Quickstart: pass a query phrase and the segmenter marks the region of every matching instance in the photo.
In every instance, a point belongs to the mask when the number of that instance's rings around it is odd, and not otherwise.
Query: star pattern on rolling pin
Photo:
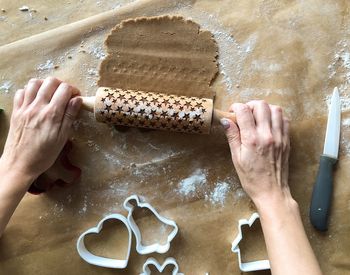
[[[207,111],[205,103],[206,99],[154,93],[150,92],[146,93],[141,91],[114,89],[106,89],[101,90],[99,95],[100,99],[97,101],[96,113],[100,115],[100,120],[108,123],[126,126],[140,127],[158,129],[169,130],[183,132],[202,133],[202,130],[205,125],[204,115]]]

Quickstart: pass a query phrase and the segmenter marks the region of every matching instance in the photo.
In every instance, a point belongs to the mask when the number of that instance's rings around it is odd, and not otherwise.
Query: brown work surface
[[[32,2],[40,16],[42,9],[47,17],[62,15],[59,21],[30,21],[16,25],[16,19],[28,15],[17,11],[22,4],[15,1],[2,1],[0,7],[7,10],[0,22],[1,39],[0,56],[0,106],[6,110],[0,121],[0,143],[5,142],[13,95],[16,89],[23,86],[30,77],[57,76],[78,86],[85,95],[95,95],[98,67],[104,54],[103,41],[114,26],[123,20],[140,16],[179,15],[192,20],[213,33],[219,48],[219,76],[213,85],[216,96],[215,107],[226,110],[233,101],[244,102],[258,97],[284,107],[292,122],[292,150],[290,162],[290,184],[293,195],[299,204],[308,235],[325,274],[345,274],[350,272],[349,254],[350,248],[350,217],[349,213],[350,181],[350,135],[348,86],[350,71],[350,49],[349,16],[350,4],[346,1],[259,1],[206,0],[192,1],[151,0],[137,1],[114,10],[92,15],[95,1],[86,1],[86,10],[82,9],[81,2],[68,4],[57,1],[51,7],[40,4],[48,1],[37,0]],[[65,189],[56,188],[47,194],[38,196],[26,195],[16,212],[0,242],[0,274],[139,274],[146,257],[136,255],[134,247],[127,272],[94,267],[81,260],[75,249],[75,242],[82,232],[95,225],[105,214],[122,212],[122,203],[128,195],[136,193],[141,195],[164,215],[175,220],[181,230],[166,255],[153,255],[159,260],[171,255],[178,260],[181,272],[188,274],[240,274],[236,255],[230,252],[232,241],[237,232],[237,223],[240,218],[248,218],[255,209],[240,187],[231,162],[228,147],[221,129],[216,127],[210,137],[157,131],[144,132],[134,129],[121,133],[106,125],[96,123],[92,115],[82,114],[75,126],[71,159],[83,172],[80,183]],[[308,210],[312,188],[324,139],[328,99],[335,85],[339,85],[343,103],[342,136],[340,157],[335,176],[334,197],[328,232],[320,235],[311,227],[308,218]],[[119,253],[89,239],[89,244],[94,250],[108,254]],[[250,247],[253,251],[247,252],[245,259],[260,258],[264,248]],[[140,223],[146,227],[156,226],[141,214]],[[109,231],[100,238],[103,243],[108,239]],[[115,244],[126,245],[119,238]],[[146,228],[146,232],[153,232],[152,228]],[[247,243],[255,243],[250,237]]]

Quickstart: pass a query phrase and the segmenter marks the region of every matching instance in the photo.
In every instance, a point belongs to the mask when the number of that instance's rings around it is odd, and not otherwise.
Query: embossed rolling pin
[[[104,87],[100,87],[97,91],[96,96],[88,97],[82,97],[84,109],[95,113],[95,117],[97,121],[110,124],[137,127],[156,129],[190,133],[209,134],[212,124],[218,122],[222,118],[227,118],[235,121],[235,114],[218,110],[213,108],[213,100],[205,98],[189,97],[148,92],[129,90],[116,89]]]

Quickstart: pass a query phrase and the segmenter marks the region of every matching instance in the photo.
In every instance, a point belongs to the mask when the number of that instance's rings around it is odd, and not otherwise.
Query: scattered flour
[[[342,126],[345,128],[350,128],[350,118],[344,118],[342,121]]]
[[[96,144],[93,140],[88,140],[87,143],[87,145],[91,148],[92,152],[96,152],[100,151],[100,146]]]
[[[205,171],[201,169],[198,169],[194,172],[188,177],[180,181],[178,185],[178,192],[182,195],[186,196],[195,194],[198,190],[200,188],[205,184],[207,180]]]
[[[80,215],[84,214],[87,210],[88,206],[88,197],[89,196],[85,195],[83,200],[83,204],[81,210],[80,208],[79,213]]]
[[[52,70],[54,68],[54,64],[52,60],[50,60],[50,59],[45,62],[45,63],[38,65],[37,70],[40,71]]]
[[[235,190],[234,195],[235,200],[238,200],[242,198],[247,197],[247,195],[243,189],[241,188],[239,188]]]
[[[98,59],[102,60],[103,59],[107,56],[106,55],[102,47],[100,46],[96,47],[90,47],[89,50],[89,54],[90,54],[97,58]]]
[[[346,111],[350,110],[350,97],[349,93],[350,83],[350,50],[348,45],[346,41],[342,40],[337,43],[338,51],[334,55],[332,62],[328,67],[329,75],[329,79],[335,78],[341,81],[341,83],[338,87],[341,101],[342,111]],[[332,93],[328,94],[325,99],[328,106],[330,105]]]
[[[338,84],[339,93],[341,102],[342,113],[350,111],[350,51],[350,47],[346,40],[340,40],[337,44],[335,53],[331,63],[328,67],[329,75],[329,80],[335,80]],[[350,143],[348,138],[350,127],[350,118],[345,118],[343,113],[342,125],[342,137],[340,141],[340,152],[348,157],[350,154]],[[325,100],[329,109],[330,106],[332,94],[332,90],[331,89],[325,99]]]
[[[205,199],[209,201],[213,204],[219,204],[223,206],[228,193],[230,190],[231,189],[229,184],[226,182],[218,182],[215,187],[213,191],[208,195],[205,196]]]
[[[277,63],[272,63],[265,61],[259,60],[256,60],[252,61],[251,65],[254,70],[265,73],[269,72],[270,73],[276,73],[282,70],[282,65]]]
[[[97,76],[98,75],[98,71],[96,69],[92,68],[91,68],[89,69],[88,70],[88,74],[92,76]]]
[[[350,154],[350,144],[348,140],[346,138],[342,137],[340,141],[340,153],[341,151],[344,155],[349,156]]]
[[[11,88],[13,85],[13,83],[9,81],[4,81],[4,82],[0,84],[0,92],[3,92],[8,93]]]

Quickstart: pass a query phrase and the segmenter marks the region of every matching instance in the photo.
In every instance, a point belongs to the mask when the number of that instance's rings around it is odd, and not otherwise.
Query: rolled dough
[[[116,88],[140,90],[180,95],[213,98],[214,94],[210,86],[218,72],[218,67],[216,58],[218,53],[218,47],[210,32],[201,30],[198,24],[179,16],[160,16],[158,17],[147,17],[125,20],[115,27],[105,41],[108,55],[101,64],[98,85]]]

